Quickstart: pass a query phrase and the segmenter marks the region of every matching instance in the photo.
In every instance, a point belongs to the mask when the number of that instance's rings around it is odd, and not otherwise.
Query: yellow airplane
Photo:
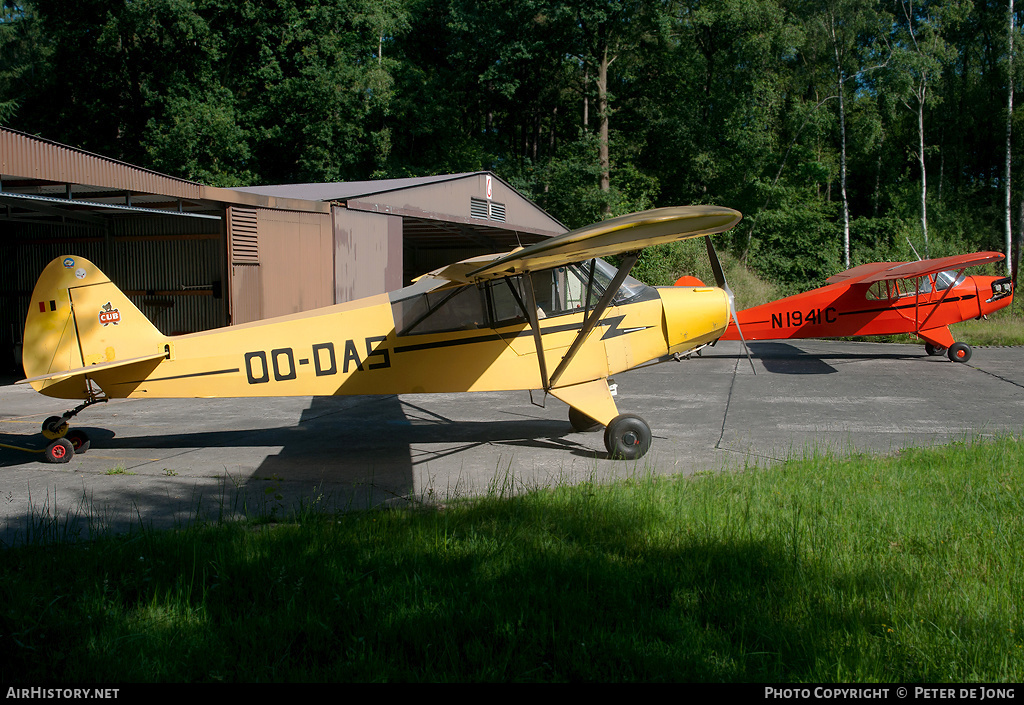
[[[727,231],[741,220],[740,212],[711,205],[654,209],[607,220],[508,253],[467,259],[424,275],[403,289],[325,308],[187,335],[164,336],[95,265],[78,255],[59,256],[45,268],[34,289],[24,333],[23,361],[28,383],[42,395],[84,401],[77,408],[43,422],[47,461],[66,462],[89,447],[89,438],[79,430],[69,430],[68,421],[88,406],[115,398],[176,398],[367,395],[519,390],[541,390],[570,405],[569,418],[576,431],[605,427],[605,445],[611,458],[634,459],[648,452],[652,429],[636,414],[619,414],[608,383],[608,376],[716,341],[726,330],[733,307],[725,290],[714,286],[650,288],[628,275],[642,247]],[[621,254],[618,268],[599,258]]]

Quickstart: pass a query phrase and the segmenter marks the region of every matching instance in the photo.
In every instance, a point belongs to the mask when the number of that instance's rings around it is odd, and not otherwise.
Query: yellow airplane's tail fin
[[[29,382],[36,391],[47,393],[47,387],[61,383],[61,393],[52,395],[70,398],[67,388],[68,372],[75,371],[80,379],[83,399],[87,394],[84,368],[99,365],[105,368],[111,363],[145,358],[152,359],[164,350],[166,339],[145,316],[94,264],[80,256],[63,256],[55,259],[42,272],[33,292],[26,321],[23,350],[23,366]]]

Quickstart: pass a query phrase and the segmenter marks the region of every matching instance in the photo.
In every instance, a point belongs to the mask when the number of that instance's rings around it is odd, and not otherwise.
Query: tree
[[[839,120],[840,159],[839,172],[843,227],[843,259],[846,268],[851,267],[850,242],[850,207],[847,184],[848,169],[847,162],[847,82],[852,81],[856,87],[864,74],[884,66],[888,57],[871,57],[875,50],[874,30],[878,23],[878,17],[873,3],[862,0],[821,0],[818,12],[818,25],[823,31],[830,54]],[[867,65],[867,60],[879,58],[880,64]]]
[[[611,184],[612,170],[610,137],[613,94],[610,88],[610,69],[613,64],[643,46],[645,38],[656,33],[660,18],[659,5],[641,0],[584,0],[566,3],[573,13],[577,30],[575,51],[587,76],[593,71],[597,93],[599,187],[606,200],[601,212],[605,218],[612,215]]]
[[[1016,280],[1016,269],[1014,257],[1012,230],[1011,168],[1012,164],[1012,133],[1014,90],[1014,36],[1016,32],[1013,0],[1008,0],[1007,25],[1007,106],[1004,193],[1005,220],[1004,224],[1005,232],[1005,240],[1006,272]]]
[[[932,99],[931,90],[933,82],[937,81],[945,64],[955,56],[956,48],[945,40],[942,33],[946,26],[957,24],[971,7],[967,0],[896,0],[896,28],[892,38],[893,60],[890,75],[891,85],[895,87],[907,108],[915,113],[917,125],[917,142],[916,153],[920,177],[920,220],[924,245],[924,257],[929,255],[925,112],[926,104]]]

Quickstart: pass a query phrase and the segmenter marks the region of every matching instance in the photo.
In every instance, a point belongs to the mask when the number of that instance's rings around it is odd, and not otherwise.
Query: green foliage
[[[631,272],[632,276],[652,286],[671,286],[682,275],[695,276],[706,284],[714,285],[715,279],[709,261],[703,237],[679,242],[670,243],[647,248],[641,252],[640,257]]]
[[[823,280],[842,269],[840,237],[841,233],[834,220],[837,204],[819,199],[807,188],[769,187],[765,185],[762,189],[769,192],[771,206],[746,218],[743,225],[748,236],[747,257],[759,273],[790,291],[805,287],[808,282],[816,282],[819,287]]]
[[[787,291],[815,284],[838,269],[843,258],[842,176],[850,205],[852,262],[908,259],[911,242],[924,256],[921,191],[926,176],[929,253],[1002,248],[1007,68],[1006,12],[1002,6],[956,0],[884,3],[873,0],[671,0],[655,4],[623,0],[584,3],[542,0],[487,5],[471,0],[279,0],[272,3],[239,3],[228,0],[81,0],[75,3],[5,0],[0,13],[0,120],[4,125],[171,174],[216,185],[348,180],[493,169],[571,228],[648,207],[702,203],[724,204],[745,213],[744,223],[717,241]],[[669,277],[675,253],[658,249],[642,263],[656,279]],[[609,182],[605,188],[601,127],[607,123]],[[918,162],[919,140],[924,139],[925,172]],[[607,85],[597,85],[601,63],[607,67]]]

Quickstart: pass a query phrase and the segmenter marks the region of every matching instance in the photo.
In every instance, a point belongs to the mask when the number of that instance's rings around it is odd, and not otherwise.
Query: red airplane
[[[979,253],[910,262],[882,262],[865,264],[830,277],[827,286],[734,313],[733,318],[721,340],[764,340],[863,336],[911,333],[924,340],[928,355],[946,354],[951,361],[968,362],[972,353],[971,346],[954,340],[948,325],[972,318],[981,318],[1012,303],[1013,289],[1010,277],[964,276],[966,268],[1005,259],[1003,255],[995,252]],[[703,286],[699,279],[685,276],[676,281],[676,286]]]

